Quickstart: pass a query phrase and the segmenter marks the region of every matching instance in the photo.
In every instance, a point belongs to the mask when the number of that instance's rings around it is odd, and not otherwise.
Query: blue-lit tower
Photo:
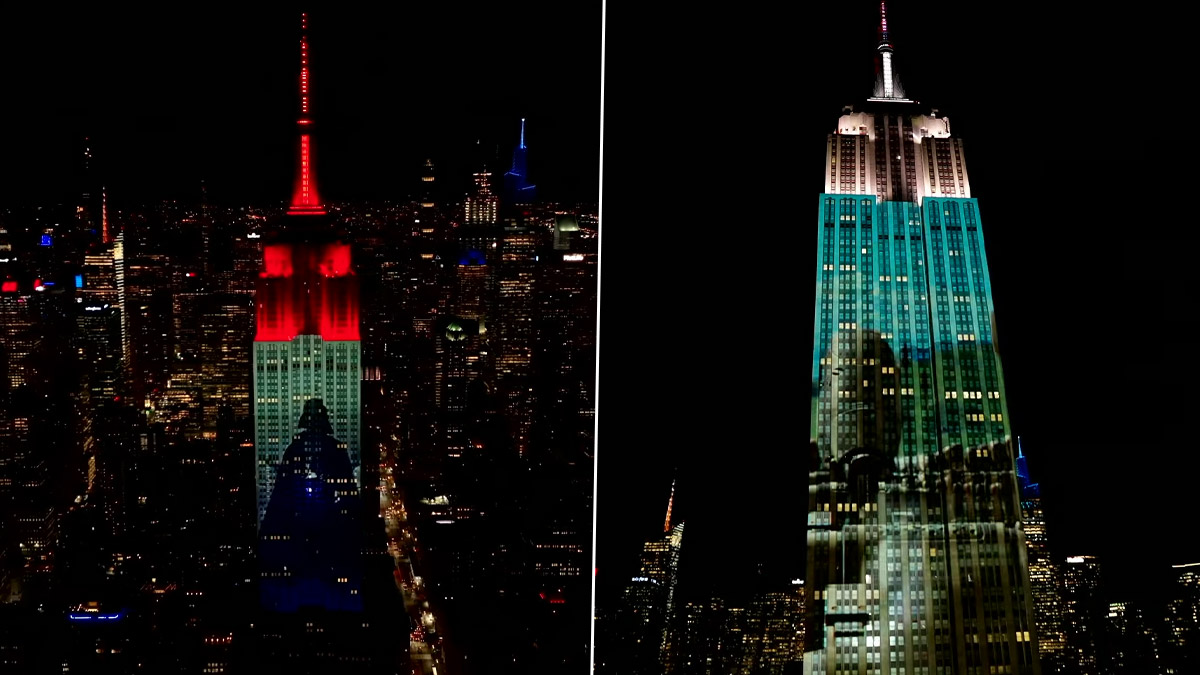
[[[972,199],[961,139],[952,136],[948,119],[908,98],[898,84],[884,4],[880,3],[880,74],[873,97],[843,113],[827,143],[825,189],[818,199],[816,282],[811,401],[811,437],[817,449],[810,460],[807,528],[805,673],[891,672],[1040,674],[1027,548],[1001,363],[995,346],[991,287],[978,200]]]
[[[512,167],[504,176],[505,196],[507,204],[522,204],[534,202],[536,191],[536,186],[528,182],[527,163],[527,149],[525,143],[525,119],[522,118],[519,142],[513,152],[513,160]]]
[[[1038,647],[1044,671],[1054,672],[1053,666],[1063,665],[1066,640],[1063,623],[1062,580],[1048,544],[1046,521],[1041,495],[1040,484],[1031,480],[1026,459],[1018,437],[1016,469],[1021,502],[1022,517],[1026,539],[1030,580],[1033,597],[1038,638]]]

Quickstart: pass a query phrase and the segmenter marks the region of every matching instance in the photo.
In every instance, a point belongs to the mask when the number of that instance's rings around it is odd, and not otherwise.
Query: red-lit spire
[[[298,122],[299,132],[299,162],[295,190],[289,210],[289,214],[324,214],[325,210],[319,198],[316,185],[312,154],[312,140],[309,130],[312,123],[310,115],[309,89],[310,85],[307,28],[307,14],[301,14],[300,69],[299,87],[300,97],[300,108]]]
[[[109,228],[107,210],[106,188],[102,186],[101,205],[102,242],[106,244],[111,243],[112,239]]]

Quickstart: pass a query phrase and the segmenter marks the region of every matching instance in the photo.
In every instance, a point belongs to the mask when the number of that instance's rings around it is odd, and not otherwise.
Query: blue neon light
[[[89,621],[93,620],[104,621],[120,620],[124,615],[124,611],[113,614],[81,613],[70,613],[67,618],[71,621]]]
[[[40,246],[47,247],[52,245],[52,236],[48,234],[41,234]]]
[[[83,277],[80,273],[74,276],[75,282],[75,288],[80,289],[78,288],[83,288]]]

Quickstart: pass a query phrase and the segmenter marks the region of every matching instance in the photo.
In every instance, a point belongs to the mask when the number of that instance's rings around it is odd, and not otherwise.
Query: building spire
[[[101,239],[103,243],[107,244],[113,242],[109,228],[107,208],[106,188],[102,186],[101,189],[101,216],[102,234]]]
[[[315,169],[313,165],[309,92],[310,88],[308,46],[308,27],[307,14],[301,14],[300,69],[299,83],[300,103],[299,117],[297,123],[299,130],[299,160],[296,183],[292,200],[288,214],[324,214],[325,210],[318,196],[315,177]]]
[[[521,149],[525,149],[524,137],[525,125],[525,118],[521,118],[521,124],[520,141],[519,146]]]
[[[664,533],[669,532],[671,525],[671,519],[676,480],[673,479],[665,517],[664,528]]]
[[[880,73],[875,87],[874,98],[893,99],[906,99],[892,62],[893,48],[889,38],[886,8],[886,1],[880,0],[880,9],[879,42],[877,49],[880,59]]]

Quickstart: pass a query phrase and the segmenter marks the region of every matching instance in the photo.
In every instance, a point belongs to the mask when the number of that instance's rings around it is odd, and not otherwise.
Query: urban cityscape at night
[[[442,4],[276,8],[24,8],[5,21],[0,192],[0,673],[358,673],[374,675],[1200,675],[1200,568],[1188,316],[1193,258],[1185,213],[1194,142],[1185,114],[1191,40],[1179,9],[854,1],[776,10],[765,6]]]
[[[554,15],[484,11],[469,21],[447,11],[171,17],[170,35],[140,35],[119,15],[80,16],[51,32],[68,69],[93,70],[87,83],[73,73],[31,83],[52,122],[27,118],[6,171],[14,173],[0,211],[0,673],[396,673],[428,675],[585,672],[589,662],[597,320],[600,12],[593,7]],[[579,43],[551,67],[512,63],[526,82],[478,83],[512,31],[551,29]],[[474,39],[457,67],[435,66],[438,33]]]

